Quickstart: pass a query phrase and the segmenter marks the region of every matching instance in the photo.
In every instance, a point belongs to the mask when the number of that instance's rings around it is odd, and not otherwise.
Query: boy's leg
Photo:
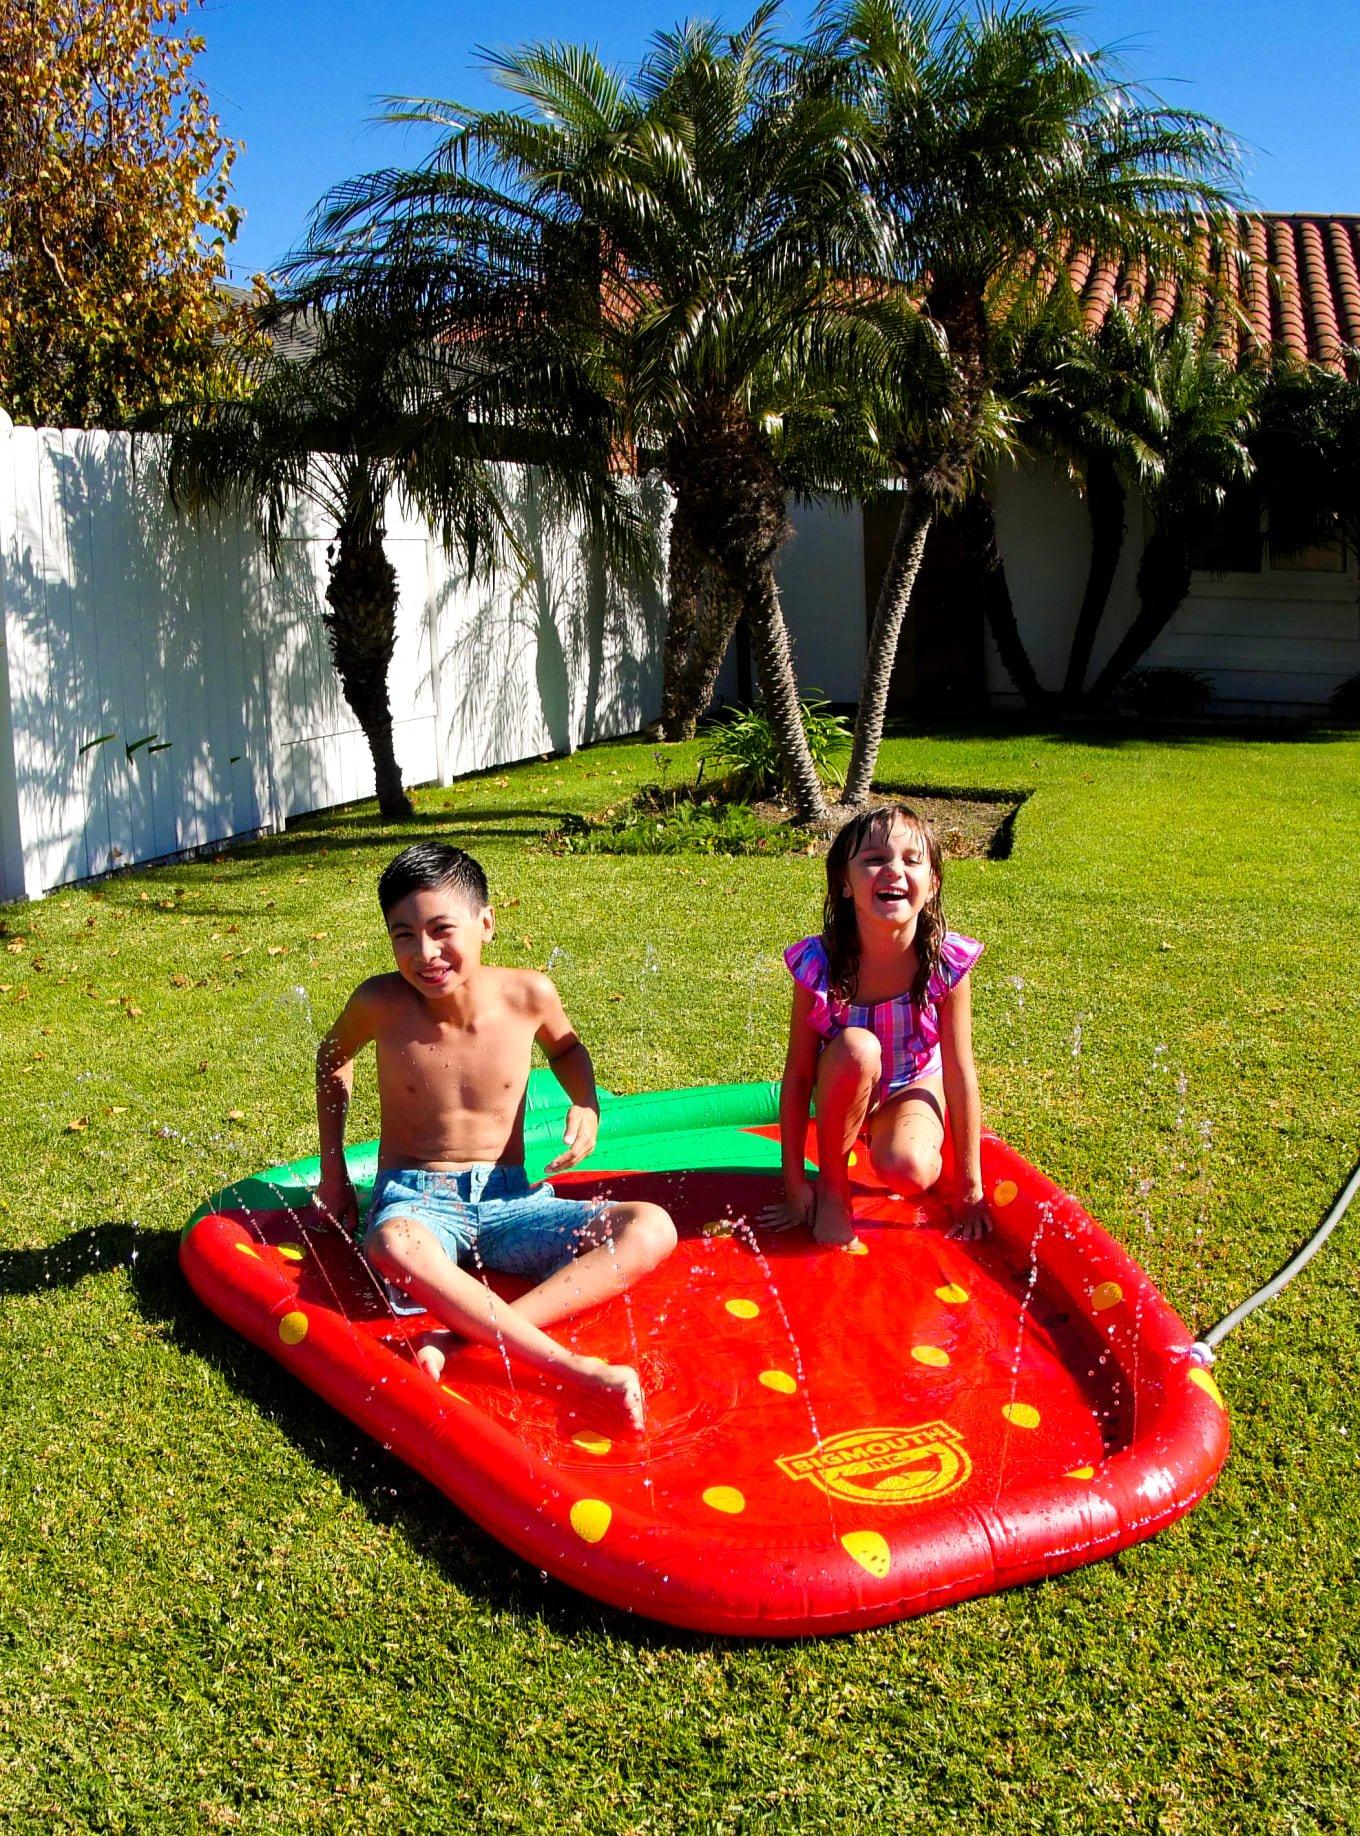
[[[365,1250],[382,1273],[458,1334],[484,1344],[498,1344],[530,1366],[622,1406],[631,1424],[639,1430],[643,1426],[642,1393],[636,1373],[630,1367],[609,1365],[578,1356],[548,1337],[538,1326],[452,1260],[429,1230],[412,1218],[391,1217],[366,1239]],[[422,1348],[417,1355],[424,1369],[437,1380],[444,1364],[444,1348],[436,1343]]]
[[[514,1302],[514,1307],[521,1317],[540,1327],[557,1322],[620,1293],[661,1262],[676,1247],[677,1233],[668,1212],[649,1202],[637,1201],[606,1205],[577,1240],[588,1247]]]
[[[855,1241],[850,1194],[849,1157],[881,1078],[881,1048],[875,1035],[866,1028],[849,1027],[828,1042],[819,1056],[816,1085],[816,1128],[819,1168],[816,1190],[814,1237],[824,1243],[848,1245]]]
[[[944,1105],[942,1077],[928,1077],[895,1094],[872,1119],[869,1132],[870,1159],[875,1170],[889,1188],[906,1197],[916,1196],[934,1186],[941,1173],[944,1135]]]

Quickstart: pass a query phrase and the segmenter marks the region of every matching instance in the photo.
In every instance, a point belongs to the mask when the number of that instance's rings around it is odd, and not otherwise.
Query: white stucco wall
[[[1195,575],[1186,601],[1143,660],[1148,664],[1195,669],[1210,678],[1216,712],[1288,714],[1318,712],[1339,683],[1360,671],[1360,588],[1354,558],[1346,575],[1270,569],[1268,559],[1261,574]],[[1060,688],[1089,562],[1089,527],[1083,504],[1073,488],[1046,467],[1013,467],[1002,472],[993,485],[997,527],[1019,626],[1040,680],[1047,688]],[[792,510],[794,534],[780,558],[779,579],[800,681],[840,703],[856,700],[867,635],[863,580],[864,548],[862,513],[825,503]],[[1142,500],[1130,494],[1125,543],[1088,676],[1092,681],[1137,610],[1136,574],[1144,537]],[[999,708],[1020,702],[988,636],[986,668],[989,696]],[[728,696],[736,692],[736,671],[729,657],[719,688]]]

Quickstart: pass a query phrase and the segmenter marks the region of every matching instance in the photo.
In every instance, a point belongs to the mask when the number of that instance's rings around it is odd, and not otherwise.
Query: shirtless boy
[[[546,1169],[549,1174],[575,1166],[595,1147],[600,1111],[590,1056],[568,1021],[555,986],[543,973],[489,966],[480,959],[495,930],[485,874],[465,851],[427,841],[403,850],[382,873],[378,889],[397,969],[359,985],[317,1051],[317,1091],[322,1170],[316,1202],[340,1224],[358,1227],[357,1200],[342,1153],[355,1056],[371,1041],[376,1048],[381,1124],[379,1171],[362,1240],[366,1255],[409,1311],[429,1310],[450,1330],[427,1333],[416,1345],[416,1360],[436,1381],[456,1340],[499,1341],[510,1355],[621,1410],[635,1430],[642,1427],[644,1399],[635,1370],[578,1356],[542,1329],[624,1290],[665,1258],[677,1240],[667,1212],[645,1201],[613,1204],[557,1198],[550,1185],[529,1186],[523,1164],[523,1119],[532,1048],[537,1040],[570,1102],[562,1150]],[[511,1304],[499,1298],[461,1263],[538,1277],[538,1284]]]

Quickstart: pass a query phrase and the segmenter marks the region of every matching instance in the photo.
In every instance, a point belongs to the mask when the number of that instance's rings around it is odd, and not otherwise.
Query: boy
[[[363,1238],[363,1250],[385,1280],[452,1330],[427,1334],[415,1344],[417,1362],[436,1381],[456,1337],[501,1343],[511,1356],[621,1408],[635,1431],[643,1425],[642,1391],[636,1371],[575,1355],[542,1328],[620,1292],[664,1259],[677,1240],[667,1212],[644,1201],[608,1205],[558,1198],[547,1184],[530,1188],[523,1168],[523,1117],[532,1046],[537,1040],[570,1101],[562,1151],[546,1169],[549,1174],[576,1165],[595,1147],[600,1114],[591,1059],[567,1019],[554,984],[540,972],[488,966],[480,958],[495,929],[484,871],[464,850],[424,841],[402,851],[382,873],[378,889],[397,968],[360,984],[321,1044],[316,1058],[321,1170],[316,1202],[341,1225],[358,1226],[357,1201],[341,1151],[356,1054],[372,1040],[376,1048],[381,1121],[379,1170]],[[459,1261],[539,1277],[538,1284],[512,1304],[499,1298]]]

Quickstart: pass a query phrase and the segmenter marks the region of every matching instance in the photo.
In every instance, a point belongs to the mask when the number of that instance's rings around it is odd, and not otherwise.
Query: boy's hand
[[[341,1229],[352,1231],[356,1229],[359,1221],[357,1195],[347,1173],[324,1175],[315,1190],[314,1207]]]
[[[564,1133],[564,1150],[545,1166],[547,1176],[571,1168],[589,1155],[596,1145],[599,1126],[598,1112],[592,1107],[584,1105],[572,1105],[568,1111]]]
[[[785,1200],[768,1204],[758,1213],[756,1222],[759,1227],[774,1230],[781,1230],[811,1225],[815,1214],[815,1188],[805,1179],[794,1184],[786,1184]]]
[[[987,1234],[993,1228],[993,1221],[983,1196],[980,1192],[974,1196],[963,1196],[959,1202],[958,1215],[946,1234],[951,1238],[963,1241],[973,1241]]]

